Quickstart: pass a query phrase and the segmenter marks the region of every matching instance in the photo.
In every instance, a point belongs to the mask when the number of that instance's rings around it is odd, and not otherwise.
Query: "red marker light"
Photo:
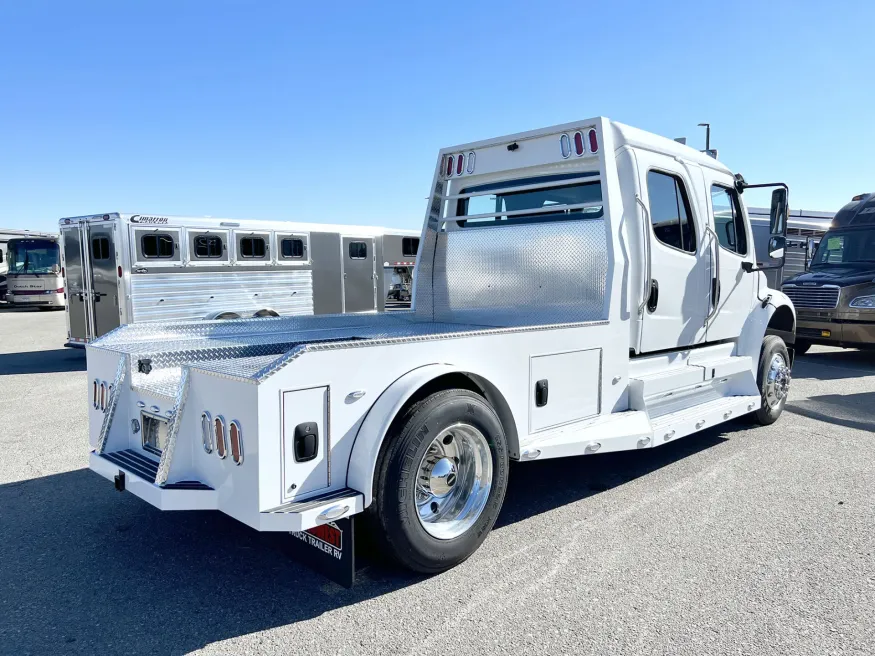
[[[447,160],[447,163],[446,174],[448,177],[452,176],[454,168],[454,158],[453,156],[449,156]]]
[[[584,155],[584,148],[583,137],[580,132],[576,132],[573,138],[575,147],[575,151],[578,157]]]
[[[123,271],[121,266],[118,266],[117,269],[118,277],[121,278],[122,278],[123,274]]]
[[[463,172],[464,164],[464,155],[460,154],[457,159],[456,174],[460,176]]]
[[[596,132],[594,129],[590,129],[588,135],[589,142],[590,148],[591,153],[597,153],[599,147],[598,145]]]

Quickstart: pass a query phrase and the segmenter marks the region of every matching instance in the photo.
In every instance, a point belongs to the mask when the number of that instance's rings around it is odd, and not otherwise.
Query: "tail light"
[[[588,133],[589,144],[591,153],[597,153],[599,148],[597,139],[597,135],[595,129],[590,129]]]
[[[570,138],[567,134],[563,134],[560,139],[560,151],[563,158],[568,158],[571,153],[571,142]]]
[[[213,436],[212,422],[210,414],[207,412],[203,412],[202,415],[201,420],[202,440],[204,451],[208,454],[212,453],[214,447]]]
[[[575,132],[574,136],[574,140],[575,152],[577,156],[581,156],[585,153],[584,149],[583,136],[580,132]]]
[[[117,273],[119,278],[122,278],[123,276],[123,271],[121,266],[118,266],[117,269]]]
[[[64,293],[64,289],[63,287],[55,290],[55,293],[60,294]]]
[[[464,155],[460,154],[457,158],[457,162],[456,173],[458,175],[462,175],[464,168]]]
[[[106,409],[106,384],[102,382],[100,383],[99,394],[100,397],[99,402],[99,407],[102,411]]]
[[[92,405],[96,410],[99,406],[98,385],[98,381],[95,379],[93,383]]]
[[[452,176],[454,168],[454,157],[450,155],[447,159],[446,175],[448,177]]]
[[[242,431],[239,423],[237,420],[233,420],[230,425],[229,431],[230,443],[230,448],[233,461],[238,465],[242,464],[243,460],[243,454]]]
[[[214,419],[214,431],[216,452],[220,459],[224,459],[227,454],[226,448],[225,427],[225,423],[223,417],[219,416]]]

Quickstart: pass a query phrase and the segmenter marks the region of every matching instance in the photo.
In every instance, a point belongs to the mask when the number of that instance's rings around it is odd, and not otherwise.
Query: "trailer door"
[[[376,295],[376,277],[375,242],[374,238],[351,237],[343,236],[342,241],[343,285],[343,311],[348,313],[353,312],[371,312],[377,309]]]
[[[114,222],[88,224],[89,249],[91,268],[91,295],[93,326],[92,340],[119,326],[120,322],[118,290],[118,278]]]
[[[78,340],[85,340],[89,338],[86,310],[87,295],[85,286],[82,248],[80,227],[76,224],[74,227],[62,229],[63,262],[65,278],[65,289],[67,301],[68,323],[70,338]]]

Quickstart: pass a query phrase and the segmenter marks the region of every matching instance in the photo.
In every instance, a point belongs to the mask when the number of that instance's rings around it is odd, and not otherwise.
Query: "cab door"
[[[648,289],[641,292],[643,307],[640,352],[649,352],[695,345],[704,341],[707,306],[707,279],[708,273],[706,247],[702,238],[704,222],[700,215],[700,205],[693,194],[694,184],[686,167],[675,159],[655,153],[638,151],[637,156],[642,201],[647,212],[642,212],[649,244],[650,282]],[[696,174],[700,169],[690,167]]]
[[[707,336],[709,342],[738,338],[747,319],[754,301],[754,274],[747,273],[741,268],[744,261],[755,263],[754,244],[749,222],[737,192],[725,179],[706,175],[706,185],[708,196],[708,211],[711,230],[709,242],[711,269],[708,293],[709,297]]]

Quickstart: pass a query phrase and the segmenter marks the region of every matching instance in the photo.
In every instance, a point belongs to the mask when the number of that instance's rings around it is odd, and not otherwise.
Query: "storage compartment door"
[[[288,501],[298,496],[328,487],[330,483],[329,473],[330,445],[328,409],[328,387],[318,387],[306,389],[282,392],[282,414],[283,436],[282,443],[283,501]],[[312,447],[315,443],[315,454],[312,453]]]
[[[375,279],[375,261],[374,238],[367,238],[349,237],[343,236],[342,241],[343,285],[344,313],[371,312],[377,310]]]
[[[601,349],[586,350],[535,356],[530,359],[530,431],[534,432],[597,415],[600,410]]]

